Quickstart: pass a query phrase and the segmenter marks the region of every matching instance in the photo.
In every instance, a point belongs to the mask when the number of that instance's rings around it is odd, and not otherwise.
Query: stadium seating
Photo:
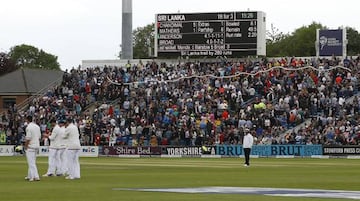
[[[218,63],[180,63],[174,66],[163,63],[149,62],[145,64],[134,64],[129,67],[96,67],[82,70],[74,69],[64,75],[62,84],[49,91],[41,97],[34,99],[30,107],[23,111],[9,112],[2,118],[2,122],[7,122],[11,116],[16,116],[17,122],[16,127],[23,127],[23,117],[29,114],[33,114],[38,123],[45,129],[50,129],[46,123],[52,118],[62,119],[68,116],[74,117],[81,133],[83,145],[108,144],[110,133],[115,133],[117,144],[135,146],[140,144],[179,145],[241,144],[243,131],[246,127],[252,130],[259,144],[272,142],[278,144],[288,143],[307,144],[358,144],[360,129],[357,125],[360,108],[360,101],[358,97],[359,79],[358,71],[359,59],[351,59],[351,65],[345,68],[337,59],[306,59],[296,63],[297,58],[268,59],[260,59],[255,60],[243,59]],[[18,130],[2,126],[2,130],[9,134],[7,144],[18,144]],[[334,140],[327,139],[327,131],[330,127],[334,128],[336,135]],[[305,124],[310,118],[312,123]],[[328,64],[340,64],[335,67]]]

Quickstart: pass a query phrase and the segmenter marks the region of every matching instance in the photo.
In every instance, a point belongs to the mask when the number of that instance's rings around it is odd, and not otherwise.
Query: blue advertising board
[[[319,45],[319,56],[343,56],[343,32],[342,28],[337,30],[319,30],[319,39],[318,37]]]
[[[251,151],[251,155],[268,156],[305,156],[318,155],[322,155],[323,152],[322,145],[257,145],[253,146]],[[235,156],[239,156],[243,155],[243,150],[242,145],[217,145],[215,151],[216,151],[216,155]]]

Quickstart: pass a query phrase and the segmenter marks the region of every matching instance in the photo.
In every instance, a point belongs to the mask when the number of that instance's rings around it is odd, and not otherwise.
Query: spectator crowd
[[[97,67],[85,69],[74,69],[64,72],[62,83],[41,96],[34,97],[26,110],[19,110],[15,105],[1,116],[0,133],[6,133],[7,144],[21,144],[24,136],[24,116],[33,115],[44,134],[50,129],[50,119],[55,118],[59,120],[71,117],[75,120],[80,132],[82,145],[112,145],[147,146],[169,145],[180,146],[230,144],[241,144],[245,129],[250,129],[254,136],[256,144],[315,144],[338,145],[358,145],[360,141],[360,98],[358,98],[360,57],[340,59],[334,57],[330,59],[302,59],[298,58],[260,59],[244,59],[215,62],[181,62],[174,64],[152,62],[132,64],[116,67]],[[44,139],[44,145],[49,143]]]

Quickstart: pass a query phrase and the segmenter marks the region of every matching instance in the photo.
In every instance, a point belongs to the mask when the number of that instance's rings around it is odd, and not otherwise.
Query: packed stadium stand
[[[6,134],[6,144],[20,144],[24,139],[24,116],[33,115],[43,132],[50,132],[49,120],[53,118],[60,120],[72,116],[80,129],[82,145],[127,145],[131,146],[192,145],[241,144],[245,128],[250,129],[256,138],[256,144],[313,144],[336,145],[358,145],[360,141],[360,100],[358,96],[359,84],[359,57],[340,60],[336,58],[328,59],[310,59],[290,58],[268,59],[240,59],[235,61],[209,62],[180,62],[176,65],[164,63],[151,62],[131,64],[120,66],[95,67],[84,69],[73,69],[64,73],[61,84],[50,88],[42,96],[34,96],[25,109],[20,109],[15,105],[1,115],[0,133]],[[47,145],[46,139],[42,144]]]

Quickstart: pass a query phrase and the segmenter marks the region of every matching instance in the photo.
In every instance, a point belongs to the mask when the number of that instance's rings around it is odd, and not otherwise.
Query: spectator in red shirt
[[[224,110],[222,114],[222,118],[223,120],[227,120],[229,117],[229,112],[226,110]]]

